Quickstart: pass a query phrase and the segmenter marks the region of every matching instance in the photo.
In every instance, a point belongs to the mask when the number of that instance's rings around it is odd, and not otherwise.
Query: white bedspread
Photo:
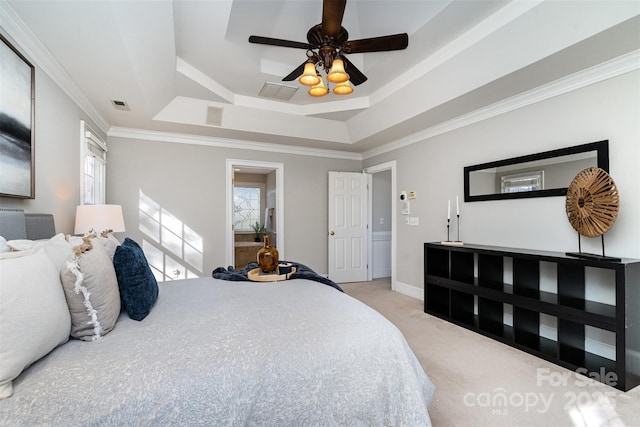
[[[14,383],[14,396],[0,402],[0,426],[27,425],[214,426],[430,426],[427,408],[434,389],[399,330],[378,313],[356,300],[326,285],[306,280],[295,280],[274,283],[254,282],[230,282],[207,278],[161,283],[159,299],[149,316],[140,323],[122,315],[114,330],[98,342],[69,341],[29,368]]]

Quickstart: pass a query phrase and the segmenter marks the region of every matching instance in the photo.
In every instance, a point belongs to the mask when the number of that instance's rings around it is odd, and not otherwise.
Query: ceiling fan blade
[[[359,85],[365,82],[367,78],[355,65],[344,56],[340,54],[340,57],[343,61],[345,65],[345,70],[349,77],[349,81],[355,86]]]
[[[405,49],[408,45],[408,35],[404,33],[399,34],[362,39],[358,40],[348,41],[343,45],[342,50],[348,53],[361,53],[368,52],[389,51]]]
[[[304,49],[308,50],[313,48],[313,46],[307,43],[286,40],[267,37],[257,36],[253,35],[249,37],[249,42],[252,43],[284,47],[297,48]]]
[[[299,76],[303,74],[305,65],[308,61],[305,61],[288,75],[283,78],[282,81],[292,81],[299,77]]]
[[[344,12],[346,5],[346,0],[323,0],[322,25],[322,33],[333,38],[337,38],[341,29]]]

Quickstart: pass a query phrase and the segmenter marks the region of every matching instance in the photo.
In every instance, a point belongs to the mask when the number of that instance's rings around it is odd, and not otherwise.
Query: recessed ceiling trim
[[[539,5],[543,0],[515,2],[507,4],[475,26],[435,52],[375,92],[371,94],[372,104],[376,104],[406,86],[423,77],[428,73],[485,38],[497,30]]]
[[[640,50],[636,50],[619,57],[544,85],[471,112],[431,127],[427,128],[408,136],[362,153],[364,159],[366,159],[414,144],[445,133],[543,101],[570,92],[640,69]]]
[[[354,97],[332,101],[301,105],[279,102],[264,98],[237,95],[235,99],[235,105],[244,107],[275,111],[288,114],[300,116],[312,116],[330,113],[339,113],[340,111],[363,110],[371,106],[370,98],[368,96]]]
[[[209,106],[224,108],[224,129],[238,131],[259,133],[273,136],[278,135],[284,137],[316,140],[321,139],[327,141],[343,144],[351,144],[352,140],[345,124],[342,122],[299,115],[292,115],[281,112],[275,109],[249,107],[211,102],[194,98],[184,97],[175,97],[164,109],[154,116],[153,120],[190,125],[204,125],[206,118],[206,111]],[[287,103],[265,100],[261,100],[265,103],[280,105],[288,105]],[[282,123],[288,124],[284,127]]]
[[[188,144],[218,147],[273,152],[298,155],[349,160],[362,160],[362,156],[360,153],[304,147],[289,145],[230,139],[163,132],[121,127],[111,127],[106,135],[109,137],[114,137],[153,141],[154,142],[164,142]]]
[[[176,57],[176,70],[185,76],[212,92],[219,96],[228,102],[233,104],[235,100],[235,94],[190,64],[179,57]]]

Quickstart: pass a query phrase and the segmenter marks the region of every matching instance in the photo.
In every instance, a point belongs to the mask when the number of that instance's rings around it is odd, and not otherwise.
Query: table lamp
[[[115,205],[106,204],[102,205],[81,205],[76,207],[75,234],[84,234],[94,232],[105,234],[113,232],[125,232],[125,227],[121,205]]]

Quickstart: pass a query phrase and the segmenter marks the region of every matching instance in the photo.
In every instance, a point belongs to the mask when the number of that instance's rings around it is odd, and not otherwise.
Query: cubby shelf
[[[450,246],[437,243],[424,243],[425,284],[424,289],[425,313],[431,314],[567,368],[588,375],[592,373],[600,374],[604,382],[626,392],[640,383],[640,260],[624,259],[619,262],[607,262],[573,257],[560,253],[478,245]],[[610,283],[600,283],[600,287],[615,292],[615,304],[586,300],[585,272],[587,267],[614,271]],[[586,350],[586,326],[606,331],[615,335],[615,361]],[[557,292],[541,291],[541,262],[555,264]],[[555,319],[557,326],[557,340],[541,336],[541,314]],[[512,325],[505,324],[505,306],[512,312]],[[505,272],[511,270],[511,283],[505,283]],[[504,265],[507,259],[511,261],[508,268]]]

